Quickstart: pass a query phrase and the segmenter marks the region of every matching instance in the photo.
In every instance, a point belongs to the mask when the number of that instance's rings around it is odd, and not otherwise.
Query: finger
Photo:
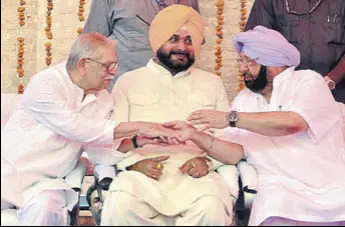
[[[191,163],[191,162],[188,161],[185,163],[179,168],[182,173],[186,173],[193,167]]]
[[[168,141],[166,137],[164,136],[159,136],[159,140],[160,138],[161,142],[166,143],[168,143]]]
[[[167,140],[168,144],[171,144],[169,145],[174,144],[173,139],[174,138],[168,137]]]
[[[181,143],[179,141],[176,137],[172,137],[174,138],[171,138],[171,144],[173,145],[177,145]]]
[[[162,173],[163,172],[151,170],[147,172],[147,176],[156,180],[157,180],[161,177]]]
[[[207,120],[203,119],[196,119],[194,120],[188,120],[188,124],[194,125],[203,124],[208,124],[209,122]]]
[[[206,161],[207,162],[212,162],[212,160],[211,159],[207,157],[203,157]]]
[[[195,172],[195,173],[189,175],[192,176],[194,178],[200,178],[201,176],[199,172]]]
[[[155,169],[161,171],[164,169],[164,165],[160,162],[156,163],[153,167]]]
[[[207,124],[205,124],[197,130],[199,131],[200,132],[207,130],[211,128],[211,126],[208,122]]]
[[[150,169],[149,168],[148,173],[150,176],[156,175],[154,176],[160,177],[162,175],[162,171],[158,169]]]
[[[169,128],[170,128],[174,127],[177,123],[177,121],[169,121],[171,122],[167,122],[163,123],[163,126]]]
[[[188,172],[188,174],[192,176],[196,174],[198,172],[199,168],[190,168]]]
[[[192,120],[196,120],[202,118],[203,116],[204,111],[202,110],[199,110],[192,112],[187,119],[188,121]]]
[[[157,162],[161,162],[169,159],[171,157],[169,156],[157,156],[159,157],[151,158],[152,162],[153,161],[157,163]]]

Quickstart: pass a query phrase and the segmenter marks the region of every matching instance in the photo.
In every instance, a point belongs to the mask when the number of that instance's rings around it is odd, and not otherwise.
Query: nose
[[[248,66],[246,65],[248,64],[243,63],[241,64],[239,64],[239,69],[241,72],[245,72],[249,70]]]
[[[185,42],[181,40],[181,42],[180,40],[177,44],[177,46],[178,44],[177,49],[183,51],[187,49]]]
[[[112,69],[114,70],[108,70],[108,75],[111,75],[112,77],[116,76],[117,72],[117,69]]]

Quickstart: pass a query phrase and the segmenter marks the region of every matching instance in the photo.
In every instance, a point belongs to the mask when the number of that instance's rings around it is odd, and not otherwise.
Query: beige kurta
[[[206,109],[229,111],[229,103],[221,79],[213,74],[194,68],[173,76],[165,69],[151,60],[147,66],[128,73],[121,77],[116,84],[112,94],[115,100],[115,109],[114,114],[116,121],[142,121],[165,122],[175,120],[185,120],[193,110]],[[163,174],[158,182],[139,172],[133,171],[125,171],[119,174],[110,187],[109,193],[119,191],[126,192],[151,205],[159,212],[164,215],[173,216],[187,210],[198,198],[209,195],[217,197],[222,201],[231,214],[232,208],[232,203],[229,190],[219,175],[212,171],[207,176],[197,179],[186,174],[182,175],[178,168],[185,162],[195,156],[204,155],[202,150],[192,143],[184,145],[165,146],[153,145],[147,145],[134,151],[132,155],[118,164],[119,169],[123,169],[141,160],[162,155],[170,155],[170,159],[164,162]],[[110,209],[106,202],[104,209]]]

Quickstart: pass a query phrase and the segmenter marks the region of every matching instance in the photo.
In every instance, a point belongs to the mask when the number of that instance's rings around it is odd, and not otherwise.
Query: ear
[[[84,77],[86,73],[86,59],[84,58],[80,58],[77,63],[77,68],[79,72],[81,77]]]

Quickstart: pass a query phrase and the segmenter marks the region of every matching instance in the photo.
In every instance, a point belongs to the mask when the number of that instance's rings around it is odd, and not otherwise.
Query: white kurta
[[[147,66],[123,75],[116,83],[112,94],[115,100],[115,121],[142,121],[165,122],[175,120],[186,120],[192,111],[206,109],[225,111],[229,110],[229,103],[221,79],[215,75],[198,69],[193,69],[173,76],[165,69],[151,60]],[[119,169],[123,169],[143,159],[165,155],[169,155],[170,159],[164,162],[163,174],[158,182],[136,171],[123,171],[114,180],[109,189],[109,193],[121,191],[126,192],[151,206],[160,213],[167,216],[174,216],[189,209],[192,203],[201,197],[210,195],[220,199],[228,210],[230,215],[232,211],[232,203],[229,190],[220,176],[213,171],[204,177],[196,179],[186,174],[182,175],[178,168],[188,160],[196,156],[203,155],[203,151],[194,144],[188,142],[187,145],[173,145],[169,146],[147,145],[134,151],[132,155],[118,164]],[[106,199],[104,210],[109,209]],[[109,205],[118,201],[108,201]]]
[[[268,217],[277,216],[295,220],[311,222],[332,222],[345,220],[345,147],[344,138],[341,131],[341,117],[338,106],[321,76],[313,71],[308,70],[296,71],[291,67],[283,72],[274,79],[272,96],[269,105],[260,94],[256,94],[245,88],[233,101],[232,108],[242,112],[294,111],[305,119],[309,126],[308,131],[287,136],[275,137],[269,137],[260,135],[244,130],[228,128],[230,141],[237,142],[244,146],[248,162],[256,166],[258,173],[258,193],[254,201],[249,225],[258,225]]]
[[[65,69],[65,62],[38,73],[33,77],[26,89],[21,101],[1,133],[1,199],[9,202],[16,206],[21,207],[43,190],[66,189],[71,202],[67,208],[71,208],[75,204],[71,198],[77,199],[76,195],[65,182],[63,178],[74,168],[81,155],[81,147],[83,143],[113,144],[113,132],[116,125],[114,121],[102,119],[86,118],[79,112],[82,107],[83,90],[73,84]]]

